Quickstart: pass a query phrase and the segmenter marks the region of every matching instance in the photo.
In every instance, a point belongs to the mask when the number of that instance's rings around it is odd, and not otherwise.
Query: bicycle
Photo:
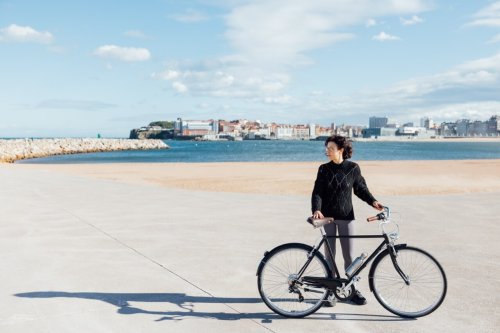
[[[353,297],[356,283],[362,278],[358,275],[373,260],[368,276],[370,290],[381,305],[392,313],[405,318],[415,318],[425,316],[436,310],[443,302],[447,289],[447,282],[444,270],[435,258],[423,250],[403,244],[394,244],[399,237],[399,225],[390,220],[391,210],[385,206],[383,212],[367,219],[368,222],[379,221],[380,235],[326,236],[323,226],[334,221],[333,218],[313,219],[308,217],[308,222],[316,228],[320,228],[322,236],[319,242],[314,246],[298,243],[287,243],[265,252],[257,270],[259,292],[263,301],[273,312],[286,317],[298,318],[307,316],[319,310],[328,298],[333,296],[342,301],[348,301]],[[335,260],[333,264],[334,273],[319,249],[328,238],[383,238],[382,242],[368,258],[365,254],[355,259],[347,269],[346,278],[341,278]],[[394,224],[393,230],[385,231],[388,224]],[[326,242],[328,251],[333,254],[329,242]]]

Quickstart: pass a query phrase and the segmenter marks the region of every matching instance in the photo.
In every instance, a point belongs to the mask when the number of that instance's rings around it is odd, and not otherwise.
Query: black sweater
[[[352,192],[362,200],[371,205],[376,200],[370,192],[362,175],[358,164],[345,159],[342,163],[338,164],[331,162],[324,164],[319,167],[311,199],[313,213],[318,210],[326,217],[331,217],[342,220],[354,220],[354,214],[352,200]]]

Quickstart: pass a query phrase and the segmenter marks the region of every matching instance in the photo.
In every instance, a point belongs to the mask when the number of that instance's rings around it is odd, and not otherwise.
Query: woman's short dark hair
[[[347,159],[351,158],[353,153],[352,142],[347,138],[343,136],[337,135],[333,135],[329,137],[328,137],[325,142],[325,147],[327,146],[329,142],[331,142],[335,143],[338,149],[342,149],[343,147],[343,159]]]

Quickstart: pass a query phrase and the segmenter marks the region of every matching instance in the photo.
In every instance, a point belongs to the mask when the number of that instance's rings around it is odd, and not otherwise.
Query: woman
[[[372,196],[361,174],[358,164],[348,160],[352,155],[353,151],[351,142],[343,136],[334,135],[327,138],[325,143],[326,150],[325,154],[331,161],[320,166],[318,172],[312,195],[312,210],[314,218],[333,217],[335,222],[324,226],[327,236],[335,236],[338,230],[339,235],[350,235],[355,233],[353,224],[354,216],[352,200],[352,192],[362,200],[380,211],[384,206]],[[352,262],[355,255],[353,248],[353,239],[347,238],[340,238],[340,242],[344,260],[344,267],[347,268]],[[366,300],[357,289],[351,300],[354,304],[362,305],[366,304]],[[335,237],[327,239],[335,257]],[[333,261],[325,244],[326,259],[331,266]]]

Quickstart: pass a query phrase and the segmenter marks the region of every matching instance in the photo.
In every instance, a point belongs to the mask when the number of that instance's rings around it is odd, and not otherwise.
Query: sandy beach
[[[472,160],[468,161],[421,161],[359,162],[371,190],[378,200],[398,211],[401,235],[399,242],[422,248],[433,254],[444,267],[448,280],[448,294],[442,306],[431,315],[415,320],[406,320],[393,315],[380,306],[369,289],[367,275],[363,275],[359,286],[369,301],[365,307],[339,302],[335,308],[323,308],[306,319],[286,319],[271,312],[261,301],[257,289],[255,272],[264,252],[282,243],[293,242],[313,244],[320,234],[304,221],[310,210],[310,193],[319,163],[213,163],[191,164],[81,164],[70,165],[0,164],[1,201],[0,241],[2,288],[0,294],[0,332],[6,332],[191,332],[327,332],[443,332],[496,332],[500,324],[499,233],[500,160]],[[378,226],[364,222],[364,218],[376,212],[358,199],[354,199],[357,234],[378,233]],[[356,252],[373,250],[379,241],[361,240],[356,243]]]
[[[171,188],[224,192],[294,195],[310,195],[318,167],[322,162],[289,162],[283,163],[273,162],[265,163],[239,162],[237,163],[145,163],[123,164],[22,164],[11,167],[34,169],[40,169],[80,176],[136,184],[151,184]],[[415,195],[496,192],[500,191],[500,160],[456,160],[452,161],[363,161],[359,162],[363,174],[372,193],[382,195]]]

